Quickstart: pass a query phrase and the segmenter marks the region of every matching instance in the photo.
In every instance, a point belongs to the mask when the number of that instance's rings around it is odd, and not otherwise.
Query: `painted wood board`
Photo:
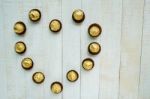
[[[95,0],[91,1],[81,0],[76,1],[70,0],[71,1],[63,0],[48,0],[44,1],[38,0],[28,0],[24,1],[18,0],[13,1],[9,0],[0,0],[0,23],[0,42],[2,42],[0,45],[0,75],[2,75],[0,86],[0,98],[5,99],[25,99],[45,99],[49,98],[56,99],[71,99],[69,98],[78,99],[89,99],[93,98],[100,99],[149,99],[150,90],[149,85],[149,56],[148,52],[149,50],[149,6],[150,0],[118,0],[114,1],[106,0]],[[90,24],[97,22],[102,26],[103,31],[101,36],[95,39],[90,38],[87,32],[87,29]],[[74,23],[71,17],[73,10],[81,8],[85,11],[86,17],[85,21],[81,24]],[[20,20],[24,21],[27,26],[27,32],[25,35],[21,36],[16,35],[13,31],[13,26],[15,22]],[[102,51],[99,55],[95,56],[90,55],[87,50],[88,43],[95,41],[100,43],[102,47]],[[37,23],[31,22],[28,18],[28,12],[33,8],[37,8],[41,10],[42,14],[41,20]],[[62,23],[63,27],[61,31],[56,34],[51,32],[48,27],[50,21],[55,18],[59,19]],[[96,64],[92,71],[88,72],[84,71],[81,66],[82,60],[87,57],[93,58]],[[16,54],[14,50],[14,44],[20,40],[24,41],[27,45],[27,51],[25,54],[21,55]],[[50,90],[50,86],[53,81],[59,81],[63,83],[64,89],[62,93],[57,95],[53,94]],[[32,70],[28,71],[23,70],[20,62],[25,57],[32,57],[34,62],[34,67]],[[35,84],[32,80],[32,74],[37,71],[42,71],[45,75],[46,79],[44,83],[40,85]],[[66,78],[66,73],[71,69],[75,69],[80,74],[78,81],[74,83],[70,83]]]
[[[149,55],[150,48],[149,43],[150,45],[150,33],[149,35],[150,31],[150,16],[149,18],[150,14],[150,0],[145,0],[144,12],[144,16],[143,19],[144,17],[143,28],[142,44],[142,49],[141,53],[142,51],[141,58],[141,66],[140,75],[139,90],[139,98],[137,99],[149,99],[150,97],[150,86],[149,88],[150,84],[149,86],[150,82],[150,78],[149,73],[150,75],[150,71],[149,67],[150,68],[149,64],[150,64],[149,60],[150,58],[150,53]]]
[[[79,79],[75,82],[69,82],[66,77],[67,72],[70,70],[74,70],[78,72],[79,76],[80,74],[80,36],[81,32],[80,28],[81,28],[79,24],[75,24],[75,23],[72,19],[72,12],[76,9],[81,8],[81,0],[66,0],[62,0],[62,11],[63,33],[62,47],[63,53],[63,83],[64,87],[63,94],[63,99],[78,99],[80,98],[80,75],[79,77]]]
[[[119,98],[122,99],[137,99],[138,97],[139,82],[140,72],[141,49],[142,31],[143,23],[144,0],[137,0],[133,1],[129,0],[123,0],[123,4],[122,21],[122,30],[121,47],[121,58],[120,75],[120,87]]]

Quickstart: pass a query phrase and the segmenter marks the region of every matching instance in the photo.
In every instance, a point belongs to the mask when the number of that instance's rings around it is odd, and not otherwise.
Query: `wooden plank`
[[[55,81],[63,82],[62,81],[62,34],[62,29],[60,32],[56,33],[51,32],[49,29],[49,25],[50,21],[54,19],[58,19],[58,20],[62,21],[62,19],[61,14],[62,16],[61,9],[61,0],[45,0],[47,1],[42,1],[43,3],[43,7],[42,5],[43,11],[42,10],[43,16],[43,22],[42,27],[43,31],[42,35],[44,46],[43,46],[45,50],[43,50],[44,52],[44,58],[43,62],[44,68],[46,75],[46,82],[44,84],[44,99],[49,99],[47,98],[56,99],[62,99],[62,93],[61,93],[57,95],[52,93],[50,89],[50,85]]]
[[[145,0],[145,4],[144,15],[144,19],[143,32],[142,45],[142,49],[141,64],[140,82],[139,91],[139,95],[138,99],[150,99],[150,87],[149,89],[150,83],[150,66],[149,68],[150,60],[149,62],[150,56],[150,52],[149,54],[150,48],[150,33],[149,35],[150,29],[150,0]]]
[[[72,12],[76,9],[80,9],[81,7],[81,0],[62,0],[62,14],[63,32],[63,42],[62,46],[63,54],[63,83],[64,87],[63,94],[63,99],[79,99],[80,97],[80,76],[79,79],[75,82],[73,83],[69,82],[66,78],[66,73],[70,70],[74,69],[75,70],[79,73],[79,77],[80,75],[80,36],[81,30],[80,32],[81,27],[80,24],[75,24],[72,19]]]
[[[99,97],[99,84],[100,80],[99,76],[100,72],[100,65],[99,65],[101,60],[100,59],[101,53],[95,56],[89,54],[88,51],[88,45],[92,42],[99,42],[97,43],[101,44],[100,39],[103,37],[101,36],[95,39],[93,39],[89,36],[87,32],[88,30],[88,26],[93,23],[97,23],[101,25],[102,25],[101,20],[101,16],[102,18],[100,8],[101,8],[100,4],[101,4],[100,0],[82,0],[82,9],[85,13],[85,18],[84,22],[81,25],[82,29],[81,30],[81,61],[82,61],[86,58],[92,58],[94,60],[95,64],[94,68],[90,71],[85,71],[81,66],[81,90],[81,99],[98,99]],[[100,12],[99,14],[96,12]],[[102,49],[103,51],[103,46]],[[82,67],[82,64],[81,65]]]
[[[42,37],[43,33],[42,27],[43,25],[43,21],[42,17],[41,19],[38,23],[34,23],[29,20],[28,14],[30,10],[36,8],[40,10],[42,13],[42,7],[41,9],[42,4],[41,4],[40,0],[31,0],[33,1],[26,0],[21,2],[22,5],[20,6],[22,10],[21,14],[26,24],[27,28],[26,34],[22,37],[22,39],[27,45],[27,51],[23,57],[31,57],[33,59],[34,65],[33,69],[29,71],[25,72],[26,78],[26,98],[29,99],[37,98],[38,99],[44,98],[44,83],[40,84],[41,85],[36,84],[32,81],[32,77],[33,73],[37,72],[39,71],[44,73],[45,74],[46,74],[44,70],[44,66],[43,62],[45,54],[46,53],[40,53],[43,52],[44,48],[43,36]]]
[[[88,72],[83,71],[81,81],[81,99],[90,99],[94,97],[96,99],[117,99],[118,95],[119,83],[119,76],[120,56],[120,45],[121,33],[121,29],[122,5],[122,1],[118,0],[114,2],[109,0],[89,1],[85,1],[83,0],[83,3],[82,3],[84,11],[86,12],[86,20],[82,29],[82,45],[82,52],[83,58],[88,57],[92,57],[94,60],[96,65],[95,66],[93,70],[88,73]],[[102,35],[96,39],[92,39],[88,36],[87,31],[88,26],[92,23],[96,23],[95,22],[100,24],[102,27],[102,31],[103,29]],[[102,47],[102,50],[100,54],[96,56],[92,56],[88,55],[87,50],[87,46],[91,41],[96,41],[100,43]]]
[[[5,64],[6,60],[7,60],[5,54],[6,56],[6,52],[4,47],[6,43],[3,41],[5,40],[4,29],[3,30],[4,26],[3,23],[4,25],[4,14],[3,16],[4,12],[4,10],[3,12],[4,8],[3,2],[4,1],[0,0],[0,13],[1,11],[0,16],[1,16],[0,19],[1,24],[0,25],[0,42],[2,42],[0,45],[0,76],[1,74],[0,88],[4,90],[0,90],[0,97],[3,99],[7,99],[7,80],[6,76],[7,78],[6,69],[6,62]]]
[[[42,39],[43,39],[42,34],[43,34],[42,31],[43,30],[42,28],[43,20],[41,19],[38,23],[34,23],[29,20],[28,15],[29,11],[32,9],[36,8],[42,11],[42,10],[41,6],[40,1],[35,0],[31,1],[27,0],[25,1],[20,1],[20,5],[19,7],[21,10],[21,12],[20,12],[24,22],[26,23],[27,29],[26,34],[22,37],[19,39],[22,40],[26,43],[27,47],[27,51],[26,52],[20,60],[20,61],[25,57],[30,57],[32,58],[34,63],[34,67],[29,71],[25,71],[25,78],[23,78],[27,81],[25,81],[26,89],[25,94],[26,92],[26,97],[24,97],[28,99],[39,98],[44,98],[44,92],[43,94],[44,88],[44,83],[43,83],[39,85],[35,84],[32,80],[32,74],[38,71],[43,72],[45,74],[44,70],[43,61],[40,60],[43,60],[44,53],[40,53],[44,50],[44,47],[40,47],[45,44],[42,43],[44,43]],[[40,94],[37,94],[38,93]]]
[[[99,98],[102,99],[116,99],[118,98],[119,88],[119,77],[120,59],[120,48],[121,32],[121,28],[122,10],[122,0],[116,0],[115,2],[110,0],[101,0],[101,8],[100,13],[102,17],[101,18],[101,22],[103,30],[103,32],[101,36],[102,52],[99,60],[100,62],[100,93]]]
[[[15,53],[14,49],[14,45],[16,41],[20,40],[18,36],[14,33],[13,28],[15,22],[19,20],[22,20],[21,14],[21,10],[19,5],[20,3],[21,2],[17,0],[13,2],[12,2],[9,0],[4,0],[6,1],[2,1],[2,15],[0,16],[4,16],[3,18],[2,29],[3,33],[2,34],[3,40],[2,38],[3,46],[0,47],[3,49],[2,55],[3,61],[3,70],[2,75],[5,79],[4,78],[5,83],[3,87],[6,87],[2,89],[4,89],[4,93],[3,93],[1,98],[4,97],[6,97],[3,99],[12,98],[16,99],[20,98],[25,99],[26,94],[25,91],[25,79],[24,72],[21,67],[20,63],[20,59],[22,56]],[[19,93],[20,92],[22,93]]]
[[[27,83],[28,87],[27,86],[28,91],[27,95],[27,99],[38,98],[36,99],[49,98],[54,98],[59,99],[61,98],[61,94],[56,97],[51,91],[50,88],[51,83],[56,80],[59,81],[63,80],[62,79],[61,74],[62,76],[62,56],[61,43],[62,33],[56,34],[50,32],[49,27],[49,23],[52,19],[57,18],[61,18],[61,4],[60,0],[50,1],[52,2],[46,1],[47,2],[43,1],[38,0],[40,1],[32,1],[32,3],[29,1],[24,1],[25,7],[24,11],[25,9],[26,15],[27,15],[30,10],[34,8],[36,8],[40,10],[42,14],[41,20],[37,23],[30,22],[28,18],[27,17],[28,23],[28,28],[29,26],[28,33],[29,33],[25,40],[28,42],[28,46],[30,47],[30,52],[28,52],[28,56],[29,54],[33,58],[35,62],[35,66],[32,72],[28,73],[28,77],[27,81],[31,81],[31,77],[34,72],[39,71],[43,72],[44,73],[46,78],[44,83],[40,85],[38,85],[32,82],[29,82]]]
[[[137,99],[138,97],[139,78],[140,72],[140,66],[141,48],[142,28],[143,26],[143,16],[144,0],[133,0],[135,1],[127,0],[123,0],[123,13],[122,26],[122,30],[121,53],[121,60],[120,77],[120,94],[119,98],[122,99]]]

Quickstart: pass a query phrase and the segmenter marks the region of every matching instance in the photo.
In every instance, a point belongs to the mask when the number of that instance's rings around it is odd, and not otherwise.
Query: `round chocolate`
[[[93,42],[89,44],[88,49],[89,53],[93,55],[97,55],[101,50],[101,48],[100,44],[96,42]]]
[[[93,69],[94,65],[94,61],[90,58],[87,58],[83,60],[82,65],[83,68],[88,71],[92,69]]]
[[[63,85],[59,82],[53,82],[51,85],[51,90],[54,94],[58,94],[62,92],[63,88]]]
[[[44,82],[45,78],[44,74],[41,72],[35,72],[32,77],[33,81],[38,84],[40,84]]]
[[[25,52],[26,50],[26,46],[24,42],[20,41],[15,44],[15,49],[16,53],[21,54]]]
[[[78,9],[74,11],[72,15],[72,19],[77,23],[79,23],[83,22],[85,18],[85,14],[84,13],[81,9]]]
[[[30,9],[29,15],[29,19],[34,22],[36,22],[40,20],[41,18],[41,14],[40,10],[36,9],[32,9],[31,11]]]
[[[61,22],[57,19],[54,19],[50,22],[49,27],[52,32],[59,32],[61,30],[62,26]]]
[[[79,76],[77,71],[73,70],[72,70],[68,71],[68,72],[66,76],[68,80],[68,81],[73,82],[77,81]]]
[[[15,23],[14,28],[14,32],[19,35],[20,35],[24,34],[26,30],[26,25],[21,21],[19,21]]]
[[[102,30],[99,24],[93,23],[95,24],[91,24],[88,29],[88,32],[91,37],[97,37],[101,34]]]
[[[22,67],[27,70],[31,69],[33,66],[33,62],[31,58],[24,58],[21,63]]]

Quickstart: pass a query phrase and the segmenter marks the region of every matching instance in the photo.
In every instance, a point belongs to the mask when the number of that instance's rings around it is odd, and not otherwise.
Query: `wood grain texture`
[[[42,0],[0,0],[0,43],[0,73],[1,77],[0,86],[0,99],[76,99],[146,99],[150,99],[150,69],[149,62],[150,54],[149,56],[150,33],[150,0],[91,0]],[[90,38],[87,32],[88,26],[93,23],[99,23],[102,27],[102,34],[97,39]],[[88,44],[95,41],[101,43],[102,50],[100,54],[95,56],[90,55],[87,50]],[[25,35],[21,36],[16,35],[13,30],[13,24],[18,21],[23,21],[27,27],[27,31]],[[80,24],[76,24],[72,19],[72,12],[76,9],[82,9],[85,13],[86,17],[84,22]],[[36,23],[31,22],[28,17],[28,12],[35,7],[42,12],[42,17],[40,21]],[[54,33],[49,30],[49,22],[53,19],[59,19],[63,24],[62,30],[58,33]],[[50,84],[55,81],[61,81],[64,87],[62,94],[54,95],[50,90]],[[88,57],[92,58],[95,62],[95,66],[92,71],[86,72],[81,66],[82,60]],[[21,60],[25,57],[31,57],[35,63],[33,70],[25,71],[21,66]],[[14,44],[21,40],[27,44],[27,53],[20,55],[16,54],[14,50]],[[32,80],[32,73],[39,71],[44,73],[46,78],[44,83],[40,85],[35,84]],[[72,69],[76,70],[79,74],[79,79],[74,83],[69,82],[66,78],[66,73]]]
[[[76,70],[79,74],[80,75],[80,32],[81,34],[80,28],[80,24],[76,24],[72,19],[72,12],[76,9],[81,8],[81,0],[66,0],[62,0],[62,14],[63,32],[63,42],[62,46],[63,54],[63,82],[64,86],[63,95],[63,99],[79,99],[80,97],[80,77],[79,75],[79,79],[76,82],[72,83],[68,81],[66,77],[66,73],[70,70]]]
[[[62,55],[63,55],[62,48],[62,41],[63,31],[61,30],[60,32],[56,33],[51,32],[49,29],[49,24],[51,20],[56,19],[60,20],[62,23],[62,15],[61,11],[62,7],[61,8],[62,1],[60,0],[50,0],[52,1],[46,0],[48,1],[42,1],[43,3],[43,7],[42,5],[43,11],[43,21],[44,19],[43,28],[43,38],[45,45],[43,46],[45,49],[45,56],[44,54],[45,60],[45,66],[46,80],[44,90],[44,99],[50,98],[54,99],[62,99],[62,93],[57,95],[53,94],[50,89],[51,84],[55,81],[58,81],[62,83],[63,79],[62,80],[63,75],[62,68],[63,70]]]
[[[113,1],[109,0],[101,0],[101,8],[100,13],[102,17],[101,18],[101,22],[103,30],[102,36],[101,37],[102,47],[102,51],[100,59],[99,58],[100,64],[100,94],[99,92],[100,99],[116,99],[118,98],[119,88],[119,77],[120,59],[120,48],[121,33],[121,29],[122,11],[122,0],[117,0]]]
[[[99,99],[99,87],[100,77],[99,79],[100,69],[99,60],[101,55],[101,51],[98,55],[93,55],[89,54],[88,49],[88,45],[92,42],[99,42],[97,43],[101,44],[100,40],[102,36],[99,37],[95,39],[91,38],[88,33],[88,28],[90,24],[97,23],[101,25],[101,14],[98,14],[97,11],[100,12],[100,1],[96,0],[82,0],[82,9],[85,13],[85,20],[81,25],[81,58],[82,62],[85,58],[92,58],[94,60],[95,64],[94,68],[90,71],[85,71],[82,67],[81,70],[81,98],[79,99],[89,99],[93,98],[95,99]],[[103,48],[102,49],[103,51]]]
[[[4,1],[0,1],[2,2],[2,13],[3,11],[2,29],[0,29],[4,32],[1,32],[3,40],[4,40],[3,43],[4,45],[0,47],[3,49],[2,55],[3,63],[2,68],[3,74],[1,75],[5,75],[1,78],[4,78],[4,84],[2,80],[1,85],[3,85],[2,92],[4,89],[4,92],[1,97],[4,99],[7,99],[12,98],[16,99],[20,98],[25,99],[26,95],[24,92],[26,91],[25,86],[26,86],[24,77],[25,72],[24,71],[23,72],[20,64],[20,60],[19,59],[23,56],[17,56],[17,55],[14,50],[14,45],[16,41],[20,40],[18,36],[17,37],[13,31],[13,26],[16,21],[17,21],[16,18],[19,20],[21,20],[22,19],[21,14],[21,9],[17,9],[20,7],[19,3],[21,2],[18,0],[14,1],[17,3],[14,3],[8,0]],[[12,16],[11,12],[16,13],[17,13],[17,17],[15,13]],[[23,93],[18,93],[18,92],[22,92]],[[21,80],[18,80],[19,79]]]
[[[24,54],[22,58],[26,57],[30,57],[32,58],[34,63],[34,67],[29,71],[25,71],[26,83],[26,99],[30,99],[35,98],[40,99],[44,97],[44,83],[40,85],[35,84],[32,80],[32,74],[39,71],[44,73],[45,74],[46,74],[44,70],[44,65],[41,61],[45,58],[43,57],[45,53],[41,53],[44,48],[45,47],[41,47],[44,45],[42,34],[43,19],[42,19],[38,22],[39,24],[31,22],[28,17],[28,14],[30,10],[36,8],[40,10],[42,10],[41,8],[42,4],[40,4],[40,1],[34,0],[31,2],[28,0],[21,2],[20,9],[22,9],[20,13],[22,13],[22,20],[26,23],[27,29],[26,34],[22,37],[18,36],[19,38],[25,42],[27,46],[27,50],[25,54]],[[18,20],[17,17],[16,20]],[[22,71],[24,71],[23,69]]]
[[[95,66],[93,70],[89,72],[87,72],[83,70],[81,74],[81,99],[90,99],[94,97],[96,99],[117,99],[118,95],[119,85],[119,76],[120,56],[120,47],[121,31],[122,3],[120,0],[118,0],[114,3],[108,0],[103,0],[95,1],[97,0],[89,1],[83,0],[82,5],[82,7],[86,14],[86,19],[82,26],[82,40],[81,42],[82,60],[87,57],[91,57],[93,58],[95,62]],[[90,37],[89,36],[87,32],[88,26],[93,23],[95,23],[95,22],[101,25],[102,27],[102,31],[103,31],[101,36],[95,39]],[[93,42],[96,41],[100,43],[102,47],[102,50],[100,54],[96,56],[89,55],[87,52],[87,47],[90,42]],[[89,93],[90,91],[90,94],[86,94]]]
[[[6,92],[7,94],[7,78],[6,78],[7,76],[6,71],[6,67],[5,69],[6,63],[4,62],[8,61],[6,59],[6,54],[5,47],[6,49],[5,44],[7,44],[3,41],[5,40],[4,27],[4,25],[3,25],[5,21],[4,20],[4,14],[3,16],[4,12],[3,9],[4,11],[3,1],[0,1],[0,7],[1,7],[0,11],[2,15],[0,18],[0,23],[1,21],[0,28],[0,42],[4,42],[2,43],[0,45],[0,75],[3,75],[1,76],[0,89],[0,97],[4,99],[8,98],[7,97]],[[4,35],[2,35],[3,33]]]
[[[150,0],[145,0],[144,13],[144,20],[143,31],[142,46],[141,64],[140,80],[139,93],[139,98],[137,99],[150,99],[150,75],[149,77],[150,73],[150,63],[149,58],[150,60],[150,55],[149,50],[150,52],[150,45],[149,47],[150,43]]]
[[[140,72],[140,68],[141,50],[141,45],[143,25],[143,16],[144,0],[133,0],[135,1],[127,0],[123,0],[123,4],[122,21],[122,31],[121,48],[121,59],[120,76],[120,92],[119,99],[137,99],[138,97],[139,80]]]

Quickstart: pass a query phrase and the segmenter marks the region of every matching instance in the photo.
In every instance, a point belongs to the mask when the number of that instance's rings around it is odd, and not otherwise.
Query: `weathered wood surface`
[[[141,99],[150,99],[150,58],[150,0],[91,0],[43,0],[0,0],[0,66],[0,74],[1,78],[0,85],[0,99],[71,99]],[[95,22],[100,24],[102,27],[102,32],[101,36],[95,39],[90,38],[87,32],[87,29],[90,24]],[[75,24],[72,19],[72,12],[76,9],[83,9],[86,15],[85,21],[81,24]],[[102,50],[100,54],[96,56],[89,55],[87,48],[88,44],[94,41],[101,43]],[[41,22],[33,23],[28,19],[28,12],[35,7],[41,10],[42,14]],[[23,36],[19,36],[14,33],[13,26],[16,21],[24,21],[27,27],[27,33]],[[53,19],[58,19],[62,22],[63,28],[57,35],[51,32],[48,27],[49,23]],[[25,42],[27,46],[27,51],[25,54],[21,55],[16,54],[14,50],[14,43],[20,40]],[[58,95],[54,95],[50,90],[50,84],[55,81],[59,81],[63,83],[64,89],[62,93]],[[25,57],[31,57],[35,64],[33,69],[29,71],[23,70],[20,64],[21,60]],[[88,72],[81,67],[82,60],[87,57],[91,57],[95,62],[95,66],[92,71]],[[32,74],[37,71],[41,71],[45,74],[46,78],[45,82],[40,85],[33,83],[32,78]],[[66,78],[66,74],[70,69],[74,69],[78,72],[80,76],[77,82],[73,83],[68,82]]]

